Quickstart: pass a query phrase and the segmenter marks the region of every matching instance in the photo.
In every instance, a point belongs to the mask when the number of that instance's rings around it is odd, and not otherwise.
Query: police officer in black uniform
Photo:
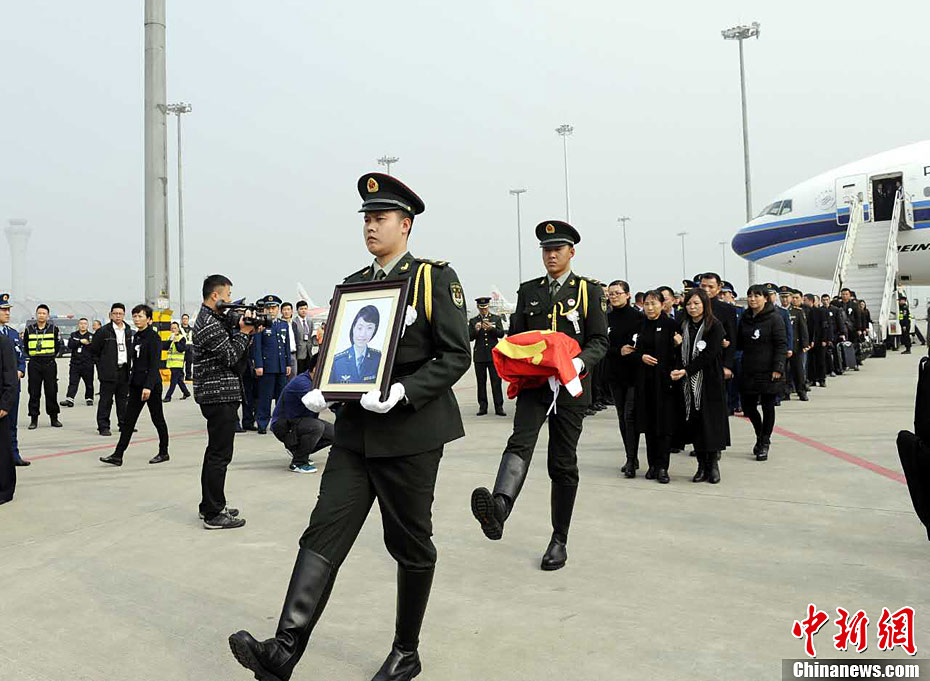
[[[522,390],[517,397],[513,432],[503,454],[493,492],[483,487],[473,490],[471,502],[472,511],[487,538],[494,540],[501,539],[504,524],[511,511],[524,482],[540,429],[549,416],[548,468],[551,481],[551,514],[553,535],[541,563],[542,570],[557,570],[565,565],[567,558],[566,542],[579,480],[576,451],[586,408],[591,404],[591,379],[588,373],[605,355],[608,345],[606,313],[606,303],[600,283],[580,276],[571,270],[571,261],[581,237],[575,228],[564,222],[553,220],[540,223],[536,228],[547,275],[520,284],[515,312],[510,317],[510,333],[515,334],[530,330],[554,330],[565,334],[578,341],[582,351],[573,361],[582,376],[583,393],[575,399],[565,390],[559,390],[556,407],[550,415],[552,392],[548,386]]]
[[[793,343],[788,348],[788,362],[787,366],[789,379],[786,383],[784,399],[790,399],[790,392],[792,388],[798,395],[801,401],[809,401],[803,358],[809,347],[809,331],[806,317],[801,308],[793,304],[795,289],[784,284],[778,289],[783,308],[787,310],[792,330],[791,338]]]
[[[479,410],[476,415],[481,416],[488,414],[487,380],[490,376],[495,412],[499,416],[506,416],[503,406],[502,384],[492,360],[492,350],[505,334],[502,318],[489,312],[490,297],[475,298],[479,314],[468,321],[469,338],[474,341],[473,360],[477,382],[477,395]]]
[[[465,435],[460,412],[451,388],[469,368],[470,358],[464,291],[449,263],[418,259],[406,250],[415,215],[425,210],[420,197],[394,177],[372,172],[359,179],[366,245],[376,261],[346,278],[346,283],[409,279],[408,308],[415,310],[415,320],[407,325],[393,361],[392,385],[385,396],[376,388],[356,402],[347,402],[339,409],[335,423],[335,439],[321,481],[318,500],[303,536],[275,637],[260,643],[244,630],[230,636],[230,646],[238,661],[261,679],[289,679],[326,604],[338,570],[352,546],[376,498],[380,506],[386,547],[398,563],[395,644],[373,681],[408,681],[419,673],[418,638],[432,584],[436,553],[432,540],[431,509],[439,463],[446,443]],[[317,388],[301,399],[311,411],[322,411],[327,403]]]
[[[69,382],[65,399],[60,402],[59,406],[74,407],[74,398],[78,393],[82,380],[85,387],[85,402],[87,406],[93,406],[94,386],[94,362],[90,350],[93,334],[88,331],[88,322],[87,318],[80,318],[78,329],[70,334],[67,345],[71,352],[69,368]]]

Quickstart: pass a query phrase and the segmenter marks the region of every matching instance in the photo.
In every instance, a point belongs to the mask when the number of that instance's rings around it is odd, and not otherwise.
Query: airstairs
[[[833,280],[833,292],[835,296],[842,288],[848,288],[855,292],[858,299],[865,300],[872,315],[872,337],[883,342],[890,332],[897,333],[896,279],[898,272],[898,231],[907,228],[905,221],[904,198],[900,190],[896,195],[892,219],[884,221],[868,221],[861,195],[849,198],[850,209],[846,235],[837,263]]]

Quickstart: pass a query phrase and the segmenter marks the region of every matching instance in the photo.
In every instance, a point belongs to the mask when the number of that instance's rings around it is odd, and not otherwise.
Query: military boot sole
[[[474,490],[471,497],[471,508],[473,515],[478,521],[484,534],[488,539],[495,540],[501,540],[503,532],[503,525],[497,518],[495,513],[496,507],[491,492],[486,488],[481,487]]]
[[[247,632],[240,631],[230,635],[228,640],[231,652],[240,665],[253,672],[255,677],[259,681],[286,681],[263,667],[253,649],[251,643],[256,640]]]

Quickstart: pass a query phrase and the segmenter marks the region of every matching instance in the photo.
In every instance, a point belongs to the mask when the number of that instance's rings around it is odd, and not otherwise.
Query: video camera
[[[243,323],[250,326],[269,328],[273,325],[275,319],[264,312],[268,305],[260,301],[253,304],[248,304],[244,302],[244,298],[239,300],[227,303],[222,301],[217,304],[217,311],[225,315],[226,323],[231,328],[238,328],[240,319],[243,319]],[[250,311],[256,315],[252,317],[246,317],[245,313]]]

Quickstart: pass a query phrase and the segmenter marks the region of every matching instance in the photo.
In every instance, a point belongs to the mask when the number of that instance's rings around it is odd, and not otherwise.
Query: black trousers
[[[807,393],[806,383],[803,366],[803,352],[794,353],[788,361],[788,365],[791,381],[793,384],[794,391],[801,395]]]
[[[129,390],[129,375],[128,366],[117,369],[116,380],[100,381],[100,396],[97,411],[97,424],[98,430],[110,430],[110,413],[115,399],[118,425],[121,429],[125,416]]]
[[[170,368],[171,379],[169,388],[165,394],[165,398],[171,398],[176,387],[180,389],[181,393],[185,396],[189,397],[190,393],[184,381],[183,369],[179,368]]]
[[[192,380],[192,361],[193,361],[192,357],[193,353],[190,351],[185,352],[184,369],[185,380]]]
[[[621,435],[625,454],[627,458],[635,458],[638,454],[640,435],[636,427],[634,413],[635,387],[611,383],[610,388],[618,418]]]
[[[826,349],[821,342],[816,342],[813,347],[809,352],[809,374],[811,382],[825,382],[827,373],[826,370]]]
[[[257,390],[256,378],[251,368],[247,368],[242,376],[242,412],[241,425],[245,428],[252,428],[255,424],[255,398]]]
[[[321,481],[318,500],[311,514],[309,523],[300,540],[300,546],[324,556],[337,568],[343,563],[366,519],[373,503],[377,499],[382,519],[384,543],[391,556],[406,570],[424,570],[432,568],[436,562],[436,550],[432,541],[432,505],[442,448],[402,457],[366,458],[363,454],[335,445],[331,450]]]
[[[486,411],[488,408],[487,385],[487,378],[490,377],[493,398],[495,410],[503,410],[503,404],[502,382],[497,372],[493,362],[475,362],[474,366],[477,383],[477,398],[480,411]]]
[[[312,354],[308,354],[306,358],[302,359],[298,358],[297,363],[297,372],[302,373],[308,370],[313,356]]]
[[[583,408],[559,405],[555,411],[547,417],[547,412],[551,404],[552,394],[548,388],[524,390],[517,397],[513,432],[508,441],[504,454],[512,453],[530,464],[542,425],[548,420],[549,437],[547,462],[549,477],[553,483],[565,486],[577,486],[579,482],[579,474],[577,464],[577,444],[581,434],[584,415]]]
[[[744,414],[750,421],[758,438],[768,442],[775,426],[775,404],[776,396],[771,394],[743,393],[741,397]],[[761,404],[762,413],[761,417],[756,407]]]
[[[12,500],[15,491],[16,481],[16,471],[15,469],[11,435],[11,422],[9,414],[0,420],[0,503]]]
[[[71,363],[69,367],[69,383],[66,395],[68,399],[73,399],[77,394],[82,380],[85,387],[85,400],[92,400],[94,396],[94,365],[90,363],[83,365]]]
[[[29,360],[27,371],[29,400],[28,405],[28,415],[32,418],[37,418],[40,414],[40,406],[43,390],[45,395],[45,411],[50,416],[56,416],[60,411],[57,396],[57,365],[54,358],[38,358]]]
[[[900,325],[901,331],[900,337],[903,344],[906,350],[910,350],[912,345],[911,336],[911,326],[909,321],[906,322],[902,321]]]
[[[230,402],[215,404],[200,404],[201,411],[207,422],[208,440],[204,455],[201,477],[202,498],[198,510],[208,519],[214,517],[226,507],[225,482],[227,468],[232,458],[237,418],[238,402]]]
[[[667,471],[670,464],[670,436],[647,433],[645,435],[647,454],[647,459],[649,467],[658,470],[663,469]]]
[[[162,388],[160,383],[152,390],[147,401],[142,400],[143,387],[133,385],[129,386],[129,394],[125,417],[121,428],[119,441],[114,454],[121,457],[130,444],[136,424],[143,409],[147,404],[152,422],[155,427],[159,437],[158,454],[168,454],[169,435],[167,425],[164,418],[162,400]]]
[[[279,419],[273,422],[270,429],[277,439],[283,443],[292,456],[292,465],[308,465],[311,454],[333,444],[334,440],[334,427],[332,423],[312,416],[307,416],[297,419]]]

